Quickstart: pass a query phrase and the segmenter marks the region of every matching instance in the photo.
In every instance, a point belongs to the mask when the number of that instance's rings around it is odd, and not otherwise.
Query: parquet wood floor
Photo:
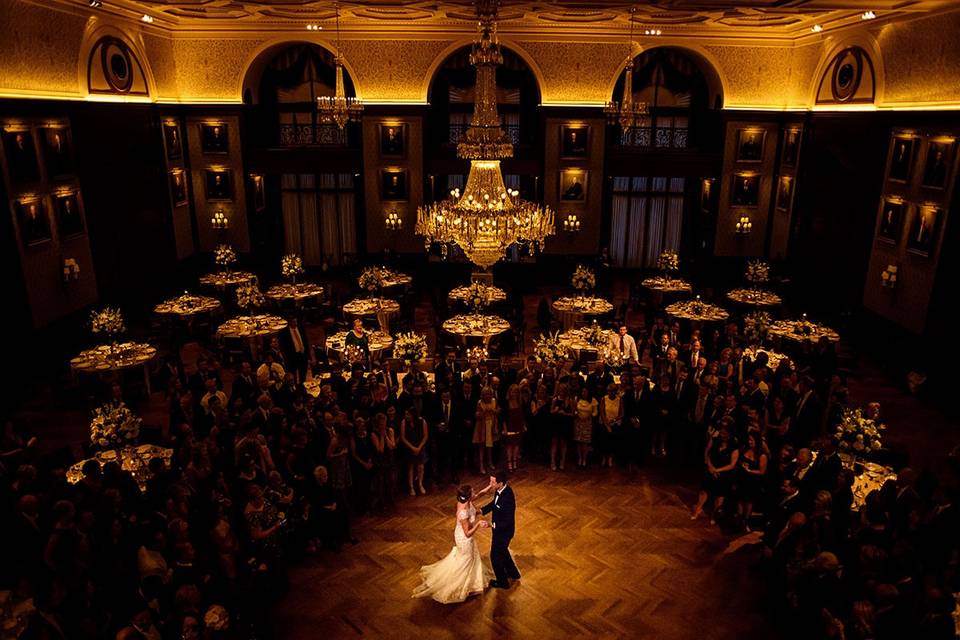
[[[441,559],[452,547],[454,496],[452,485],[415,498],[404,496],[392,515],[363,517],[354,525],[360,544],[346,547],[338,554],[324,552],[291,569],[291,590],[274,611],[279,638],[561,638],[572,637],[653,638],[660,640],[778,639],[762,606],[762,579],[748,566],[756,560],[755,550],[742,546],[703,520],[691,522],[688,515],[695,482],[678,483],[664,471],[644,470],[631,477],[625,471],[600,469],[554,472],[537,465],[517,472],[512,480],[518,503],[518,531],[511,548],[523,578],[508,591],[491,590],[458,605],[441,605],[430,600],[410,599],[420,566]],[[489,531],[480,531],[480,545],[486,555],[489,548]],[[483,479],[476,475],[470,479],[479,487]]]

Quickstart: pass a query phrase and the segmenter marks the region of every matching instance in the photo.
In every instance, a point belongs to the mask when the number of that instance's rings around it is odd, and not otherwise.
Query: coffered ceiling
[[[953,0],[701,0],[664,0],[632,3],[614,0],[503,0],[500,11],[500,29],[504,34],[557,35],[604,38],[621,37],[629,30],[630,10],[635,7],[634,28],[641,40],[645,29],[660,30],[664,36],[791,40],[810,36],[816,23],[826,31],[860,25],[862,12],[869,9],[877,13],[875,23],[904,20],[916,15],[949,10],[959,4]],[[334,3],[329,0],[103,0],[103,7],[92,11],[104,11],[138,19],[144,13],[154,18],[153,26],[177,32],[206,31],[280,31],[305,29],[307,24],[318,24],[329,33],[333,31]],[[448,36],[459,33],[471,33],[476,26],[470,0],[385,0],[341,1],[341,25],[345,35],[361,37],[403,33],[410,37]],[[75,6],[86,6],[89,0],[68,0]]]

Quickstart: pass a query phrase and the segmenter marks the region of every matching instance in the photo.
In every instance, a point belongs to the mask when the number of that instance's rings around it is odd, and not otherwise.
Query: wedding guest
[[[590,385],[584,385],[580,390],[578,400],[575,407],[574,430],[574,440],[577,445],[578,461],[577,466],[584,469],[587,465],[587,457],[590,450],[593,434],[594,424],[598,414],[598,404],[591,392]]]
[[[553,431],[551,436],[550,455],[550,470],[564,470],[568,442],[572,439],[574,430],[574,417],[576,413],[577,400],[571,396],[569,388],[566,384],[561,383],[557,385],[556,392],[551,404],[551,414],[553,418]],[[559,449],[559,460],[557,455]]]
[[[737,473],[737,510],[739,520],[747,531],[750,532],[750,519],[752,515],[754,505],[760,502],[764,483],[764,477],[767,472],[768,458],[759,432],[751,431],[746,435],[746,443],[741,449],[738,456],[739,466]]]
[[[493,388],[488,385],[481,389],[475,411],[475,420],[472,441],[476,449],[476,461],[481,474],[486,474],[486,470],[493,467],[493,447],[498,440],[502,430],[500,422],[500,407],[495,396]]]
[[[597,443],[597,448],[601,458],[601,466],[614,467],[614,452],[621,441],[621,427],[624,416],[624,402],[617,384],[612,383],[608,385],[599,407],[599,425]]]
[[[410,496],[416,496],[415,483],[421,494],[427,494],[424,485],[424,471],[427,458],[427,451],[426,447],[429,437],[429,431],[427,423],[414,408],[407,408],[400,426],[400,440],[405,448],[405,457],[409,492]]]
[[[525,409],[518,384],[511,384],[507,391],[505,408],[504,433],[504,444],[507,470],[513,471],[517,468],[520,456],[520,445],[523,434],[527,431]]]
[[[722,423],[719,430],[710,433],[704,455],[704,461],[706,469],[697,503],[691,517],[692,521],[699,518],[708,499],[713,497],[711,524],[715,523],[725,501],[732,491],[734,471],[737,466],[739,458],[739,452],[733,440],[731,429],[734,425],[728,420]]]

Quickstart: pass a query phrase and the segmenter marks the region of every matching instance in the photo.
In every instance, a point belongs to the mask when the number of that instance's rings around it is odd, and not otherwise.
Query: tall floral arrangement
[[[398,334],[394,344],[393,355],[408,365],[415,362],[419,362],[425,359],[428,353],[426,338],[424,335],[412,332]]]
[[[487,348],[478,345],[473,347],[468,348],[466,352],[466,356],[468,360],[485,361],[489,355]]]
[[[488,286],[484,283],[479,281],[473,281],[467,288],[467,304],[473,311],[477,312],[485,308],[490,304],[491,298],[491,293]]]
[[[255,280],[251,283],[242,285],[238,287],[236,293],[238,306],[247,310],[252,315],[253,307],[258,307],[264,304],[265,300],[264,296],[258,287]]]
[[[772,322],[772,318],[769,313],[762,311],[753,311],[744,315],[744,333],[749,345],[760,345],[765,340],[769,328]]]
[[[659,254],[657,262],[658,269],[667,273],[679,271],[679,257],[677,252],[673,251],[664,251]]]
[[[352,343],[344,346],[342,353],[344,360],[351,365],[356,363],[361,362],[365,359],[365,355],[362,349],[357,345]]]
[[[559,333],[555,333],[544,336],[542,333],[539,338],[535,340],[534,354],[538,361],[549,364],[556,364],[562,362],[566,357],[566,350],[561,344],[559,338]]]
[[[764,261],[758,260],[752,260],[748,262],[745,274],[745,279],[752,284],[759,285],[769,281],[770,273],[770,265]]]
[[[864,416],[860,409],[844,409],[841,421],[833,435],[840,451],[847,452],[857,456],[867,457],[875,453],[882,448],[882,433],[885,429],[884,425]]]
[[[583,265],[578,265],[572,275],[571,282],[574,288],[582,292],[593,289],[596,285],[596,277],[593,270]]]
[[[104,334],[114,339],[126,329],[122,314],[118,308],[107,307],[99,311],[91,312],[90,321],[91,330],[94,335]]]
[[[608,338],[606,331],[594,320],[589,326],[583,329],[583,336],[585,341],[592,346],[596,348],[600,348],[607,344]]]
[[[230,245],[224,244],[220,244],[215,248],[214,255],[215,263],[223,269],[225,270],[229,270],[230,266],[237,261],[237,257],[235,251]]]
[[[364,270],[358,278],[358,283],[361,288],[373,294],[383,288],[384,284],[384,278],[383,271],[378,267],[371,267]]]
[[[117,448],[122,446],[135,444],[138,437],[142,420],[131,412],[122,402],[119,406],[105,405],[94,410],[90,426],[90,439],[92,444],[101,448]]]
[[[297,254],[289,254],[283,256],[281,262],[281,271],[283,276],[290,279],[294,283],[296,282],[296,278],[304,273],[303,263],[301,257]]]

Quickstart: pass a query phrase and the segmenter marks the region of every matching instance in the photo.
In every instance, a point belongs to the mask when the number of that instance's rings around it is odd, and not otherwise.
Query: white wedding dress
[[[471,504],[458,512],[454,533],[455,545],[447,556],[438,562],[420,568],[421,584],[413,590],[413,598],[430,597],[443,604],[462,602],[471,595],[482,593],[488,583],[494,576],[489,564],[482,559],[475,537],[467,537],[460,523],[466,519],[471,527],[476,521],[476,508]]]

